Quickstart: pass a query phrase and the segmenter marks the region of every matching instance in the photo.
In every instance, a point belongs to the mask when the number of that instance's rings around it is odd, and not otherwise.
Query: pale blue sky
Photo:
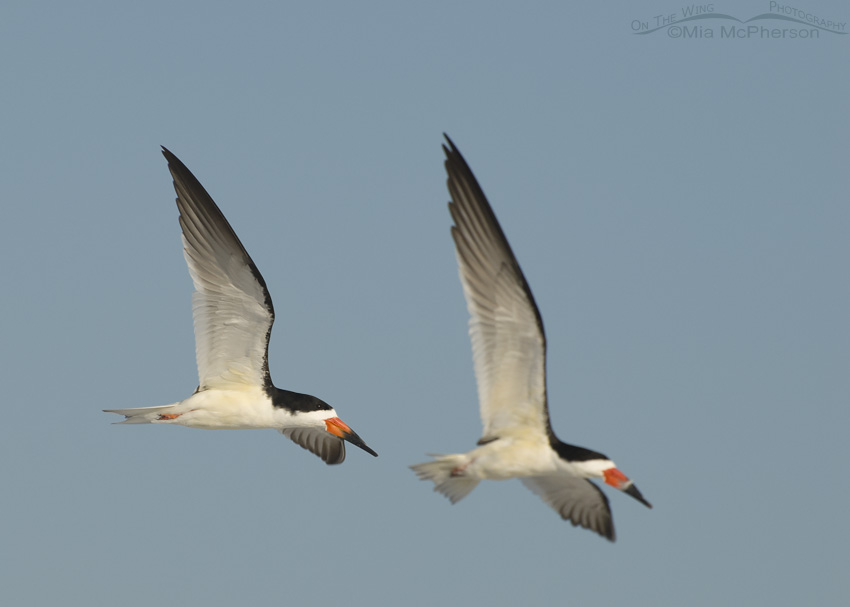
[[[850,144],[850,36],[821,31],[817,39],[720,39],[721,20],[693,21],[716,38],[678,38],[668,29],[635,36],[631,23],[683,12],[680,3],[358,2],[44,2],[7,2],[0,11],[0,198],[3,202],[0,372],[5,414],[0,430],[0,484],[2,491],[0,602],[10,605],[524,605],[544,604],[668,606],[847,604],[850,388]],[[454,507],[406,468],[432,452],[469,451],[481,432],[463,299],[450,239],[441,132],[450,134],[479,178],[525,271],[546,323],[551,420],[562,440],[605,452],[636,482],[654,510],[609,490],[619,540],[614,545],[564,522],[518,482],[485,483]],[[163,405],[189,396],[196,386],[189,278],[182,256],[174,194],[160,144],[175,152],[211,192],[266,278],[278,313],[270,351],[271,376],[281,386],[328,400],[381,457],[351,449],[344,465],[329,467],[272,430],[219,432],[148,426],[122,427],[100,409]],[[812,0],[792,6],[823,19],[850,23],[846,2]],[[711,5],[743,21],[771,10],[769,1]],[[796,23],[765,20],[771,28],[803,28]]]

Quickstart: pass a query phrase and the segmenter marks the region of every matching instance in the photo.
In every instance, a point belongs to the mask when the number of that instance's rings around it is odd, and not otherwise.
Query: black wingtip
[[[161,152],[165,158],[168,164],[170,169],[179,169],[183,171],[191,173],[182,161],[172,152],[164,146],[160,146],[161,148]]]
[[[596,533],[601,537],[613,543],[616,542],[616,534],[612,518],[611,519],[610,512],[607,520],[599,521],[592,523],[584,521],[577,521],[568,516],[561,514],[561,518],[568,521],[575,527],[579,527],[584,528]]]
[[[445,133],[442,134],[447,142],[442,144],[442,148],[446,157],[445,164],[446,169],[449,170],[449,164],[452,160],[453,157],[460,157],[461,161],[465,163],[462,156],[458,150],[456,146],[450,137]]]

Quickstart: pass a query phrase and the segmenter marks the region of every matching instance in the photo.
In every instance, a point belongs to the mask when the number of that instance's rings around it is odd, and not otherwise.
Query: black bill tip
[[[652,505],[643,497],[641,493],[633,483],[623,490],[623,492],[629,495],[637,500],[649,508],[652,508]]]
[[[378,457],[378,454],[368,446],[366,444],[354,431],[352,431],[345,436],[344,435],[344,439],[353,445],[358,447],[375,457]]]

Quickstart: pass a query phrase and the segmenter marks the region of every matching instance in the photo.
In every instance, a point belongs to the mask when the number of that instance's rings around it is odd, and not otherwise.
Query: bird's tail
[[[115,423],[122,424],[144,424],[164,421],[161,416],[180,403],[174,403],[169,405],[139,408],[108,410],[103,412],[114,413],[125,416],[125,419]]]
[[[430,454],[437,459],[433,461],[417,464],[409,467],[416,473],[420,480],[429,480],[435,482],[434,490],[439,492],[446,496],[452,503],[456,503],[470,493],[478,484],[480,480],[467,477],[462,474],[462,470],[469,462],[469,457],[465,454],[440,455]]]

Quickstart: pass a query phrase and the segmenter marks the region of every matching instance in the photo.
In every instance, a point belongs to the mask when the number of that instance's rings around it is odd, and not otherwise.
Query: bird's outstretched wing
[[[343,440],[320,429],[299,427],[297,428],[288,428],[281,430],[282,434],[303,448],[317,455],[326,463],[330,465],[339,464],[345,460],[346,452]]]
[[[274,318],[272,301],[261,274],[218,207],[197,179],[175,155],[163,147],[163,152],[174,180],[185,256],[194,285],[193,312],[199,382],[199,390],[214,388],[237,389],[244,386],[270,386],[267,358],[269,338]]]
[[[573,476],[561,474],[554,474],[546,476],[526,477],[521,479],[524,485],[539,496],[565,520],[569,520],[575,526],[580,526],[595,532],[611,541],[615,540],[614,526],[608,500],[602,491],[591,481]]]
[[[495,215],[471,170],[450,139],[446,137],[448,144],[443,146],[446,156],[447,185],[451,196],[449,207],[454,223],[452,234],[455,243],[460,275],[470,317],[469,326],[483,427],[483,440],[500,435],[504,430],[519,427],[539,431],[542,437],[547,437],[550,429],[546,400],[545,371],[546,343],[542,320],[527,282]]]

